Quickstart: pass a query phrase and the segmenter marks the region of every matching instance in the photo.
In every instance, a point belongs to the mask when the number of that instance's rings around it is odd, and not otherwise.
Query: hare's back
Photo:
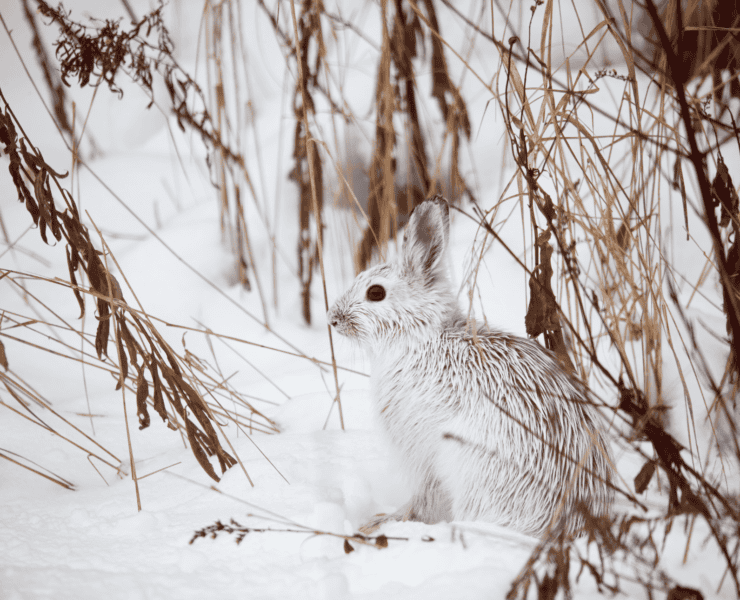
[[[462,330],[450,330],[443,335],[444,359],[450,363],[449,368],[442,370],[447,373],[452,386],[468,392],[476,391],[494,403],[512,404],[516,407],[546,413],[554,409],[562,409],[572,402],[576,408],[585,404],[585,388],[561,367],[554,355],[534,341],[498,331],[483,330],[474,335]]]

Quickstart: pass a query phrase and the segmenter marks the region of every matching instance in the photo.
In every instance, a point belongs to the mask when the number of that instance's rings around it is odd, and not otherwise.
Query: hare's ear
[[[426,283],[432,283],[440,277],[444,277],[443,257],[447,247],[449,238],[449,207],[447,202],[441,195],[436,195],[416,206],[407,225],[402,253],[402,262],[405,269],[422,277]]]

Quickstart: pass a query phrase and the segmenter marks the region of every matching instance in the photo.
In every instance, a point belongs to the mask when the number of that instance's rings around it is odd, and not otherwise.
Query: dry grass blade
[[[7,371],[9,367],[9,365],[6,354],[5,347],[2,341],[0,339],[0,366],[1,366]]]
[[[0,449],[0,457],[5,459],[44,478],[62,487],[71,491],[75,489],[74,484],[55,474],[46,474],[37,469],[35,469],[7,455],[6,453],[18,456],[13,453],[3,449]],[[28,459],[23,459],[29,462]],[[38,467],[42,469],[44,467]]]

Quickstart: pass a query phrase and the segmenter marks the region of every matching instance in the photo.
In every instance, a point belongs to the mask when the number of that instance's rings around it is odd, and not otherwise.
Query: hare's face
[[[333,305],[327,316],[328,320],[338,333],[354,340],[369,349],[390,343],[401,343],[409,338],[418,338],[432,329],[440,329],[439,309],[433,298],[435,294],[424,291],[407,278],[398,264],[383,264],[370,269],[359,274],[351,286]]]
[[[375,352],[392,346],[401,351],[409,346],[439,334],[445,325],[456,318],[458,311],[455,298],[452,294],[442,259],[449,236],[449,219],[447,202],[438,195],[418,205],[411,216],[405,232],[403,248],[398,262],[379,265],[359,274],[348,291],[337,300],[327,315],[330,323],[341,334],[351,338]]]

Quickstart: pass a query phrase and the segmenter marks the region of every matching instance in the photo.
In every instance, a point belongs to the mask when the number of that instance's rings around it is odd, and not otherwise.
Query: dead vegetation
[[[601,405],[621,446],[641,456],[642,468],[621,490],[632,502],[632,512],[598,520],[586,514],[585,536],[598,561],[572,541],[557,536],[544,540],[513,584],[509,598],[525,598],[536,588],[539,598],[568,597],[575,578],[591,576],[603,594],[615,594],[626,579],[671,598],[702,597],[700,592],[680,585],[674,574],[652,569],[676,523],[689,530],[685,544],[710,543],[726,559],[726,577],[739,593],[740,509],[726,474],[736,472],[740,462],[736,413],[740,328],[740,243],[736,164],[739,37],[733,2],[594,0],[600,18],[574,43],[576,50],[560,61],[553,58],[554,32],[564,9],[552,0],[533,0],[516,26],[512,5],[500,7],[508,17],[503,37],[482,18],[474,21],[452,1],[380,0],[371,143],[361,240],[355,250],[355,269],[362,270],[396,236],[405,216],[442,185],[439,156],[432,156],[430,131],[421,118],[430,103],[441,116],[452,201],[467,197],[482,230],[515,258],[530,283],[525,328],[555,353],[566,368],[601,392]],[[178,355],[160,336],[150,316],[128,304],[106,261],[114,259],[101,236],[94,238],[81,221],[75,202],[4,104],[0,134],[15,185],[43,239],[65,240],[71,289],[84,312],[87,295],[97,304],[96,337],[79,333],[88,351],[66,354],[113,373],[121,390],[135,393],[141,427],[148,426],[150,408],[185,437],[205,472],[218,479],[208,457],[215,456],[222,471],[236,462],[216,430],[217,414],[256,430],[273,431],[275,426],[235,391],[199,367],[196,357]],[[250,246],[242,190],[256,207],[265,228],[271,228],[267,198],[259,200],[244,158],[239,106],[243,43],[238,3],[208,4],[209,87],[206,93],[176,63],[159,8],[125,30],[112,20],[89,28],[40,0],[39,11],[61,29],[57,50],[63,80],[118,89],[115,78],[124,71],[152,94],[152,77],[163,76],[178,125],[196,131],[209,150],[225,230],[231,232],[242,285],[260,284]],[[332,83],[337,67],[327,59],[327,42],[340,26],[347,36],[362,35],[362,27],[315,0],[273,4],[260,1],[295,77],[290,93],[294,127],[291,176],[298,189],[297,278],[304,320],[310,323],[313,274],[321,269],[327,184],[332,147],[316,123],[320,105],[345,124],[359,119]],[[499,200],[478,199],[461,163],[461,146],[471,138],[471,121],[457,72],[476,79],[504,121],[510,169]],[[446,23],[455,18],[475,45],[496,58],[495,73],[482,73],[446,35]],[[22,412],[35,403],[52,410],[26,383],[14,377],[0,340],[0,378]],[[684,270],[668,249],[675,241],[700,243],[699,228],[710,232],[700,275]],[[715,331],[691,315],[692,298],[704,293],[720,304],[727,331]],[[499,232],[513,206],[521,216],[526,253],[511,252]],[[660,515],[648,514],[640,499],[653,481],[667,491]],[[719,379],[703,342],[707,332],[722,344],[728,360]],[[597,52],[609,42],[620,50],[613,69],[596,63]],[[5,314],[0,339],[15,327],[30,327],[27,316]],[[195,537],[253,531],[235,524],[201,530]],[[115,470],[121,462],[100,447],[84,451]],[[594,99],[603,89],[617,90],[612,112]],[[682,229],[666,234],[670,205],[681,215]],[[231,414],[215,397],[237,398],[245,413]],[[667,390],[662,383],[668,367],[678,373],[680,389]],[[417,78],[423,69],[431,73],[431,89],[421,89]],[[471,14],[492,16],[488,4],[473,2]],[[670,410],[683,404],[687,422],[677,423]],[[8,284],[19,285],[22,274],[1,271]],[[687,445],[677,440],[677,429],[686,430]],[[408,164],[408,177],[398,176],[401,162]],[[705,537],[691,539],[695,524]],[[696,433],[702,427],[711,431],[708,439]],[[708,414],[699,417],[703,400]]]
[[[0,90],[3,112],[0,116],[0,140],[10,161],[10,170],[20,201],[24,203],[43,240],[48,243],[48,231],[58,241],[65,241],[69,281],[64,284],[76,296],[82,319],[86,309],[85,297],[91,296],[96,306],[97,325],[94,340],[81,336],[95,351],[95,358],[82,350],[82,357],[75,357],[74,349],[67,347],[69,359],[95,359],[106,366],[112,364],[125,407],[125,386],[135,393],[140,430],[150,426],[149,408],[153,409],[172,430],[183,432],[197,460],[212,479],[220,480],[208,458],[215,457],[222,473],[238,462],[223,446],[216,429],[219,425],[214,409],[226,416],[224,408],[211,407],[198,387],[211,394],[206,373],[193,377],[193,366],[203,371],[193,358],[178,356],[160,334],[147,314],[130,306],[124,298],[122,287],[110,270],[108,259],[115,261],[100,235],[103,251],[98,251],[88,228],[81,221],[76,202],[60,182],[68,175],[55,172],[28,138]],[[49,409],[47,403],[9,373],[0,373],[7,390],[23,409],[28,410],[28,399]],[[246,400],[230,391],[251,414],[240,418],[244,424],[256,417],[261,430],[276,430],[275,426]],[[4,332],[16,326],[31,326],[37,321],[23,324],[21,315],[5,315],[11,325]],[[2,275],[15,285],[24,274],[4,271]],[[132,477],[137,481],[133,453],[130,458]],[[114,344],[114,355],[109,354],[111,338]],[[37,425],[51,429],[37,418]],[[89,281],[89,288],[79,284],[84,280]],[[119,467],[105,461],[111,468]],[[8,360],[4,352],[6,371]],[[65,207],[62,212],[57,203]]]
[[[732,66],[739,42],[726,33],[710,39],[705,12],[698,36],[705,41],[703,61],[686,61],[696,36],[684,39],[678,3],[667,3],[662,12],[649,0],[643,5],[601,4],[603,20],[583,38],[595,40],[578,72],[556,67],[552,60],[552,25],[557,11],[553,2],[532,3],[530,24],[504,42],[489,38],[501,56],[499,107],[506,124],[515,171],[513,179],[531,243],[530,257],[521,264],[529,272],[530,296],[526,325],[529,335],[544,334],[546,343],[569,369],[571,350],[578,375],[616,395],[613,417],[626,423],[620,436],[646,460],[633,483],[636,494],[642,494],[653,477],[666,478],[669,500],[659,521],[666,522],[665,537],[675,519],[702,520],[727,564],[727,573],[738,593],[738,511],[733,489],[721,486],[718,472],[740,463],[737,445],[700,447],[692,404],[686,381],[697,379],[713,393],[708,422],[728,420],[735,432],[737,315],[736,250],[738,211],[730,207],[717,221],[717,208],[735,206],[736,191],[721,153],[737,145],[738,134],[732,109],[722,91],[716,77]],[[662,220],[671,194],[682,200],[686,236],[690,236],[688,210],[699,210],[711,236],[707,268],[714,269],[722,287],[729,339],[725,341],[730,356],[721,382],[716,381],[694,331],[697,325],[687,316],[677,292],[677,280],[685,288],[683,266],[669,262]],[[619,567],[605,567],[604,558],[620,549],[637,559],[652,535],[630,534],[636,522],[647,523],[637,515],[633,520],[598,524],[592,518],[586,528],[590,540],[598,542],[600,565],[579,559],[605,593],[619,591]],[[526,568],[512,587],[510,597],[525,597],[530,586],[538,585],[540,599],[568,594],[574,547],[560,540],[547,540],[532,558],[542,569]],[[684,387],[690,448],[686,448],[666,429],[670,422],[668,410],[677,403],[662,387],[665,359],[672,356]],[[588,65],[600,44],[609,37],[620,47],[626,75],[601,69],[590,77]],[[649,15],[658,44],[649,70],[645,66],[641,40],[635,40],[635,14]],[[622,93],[613,115],[589,100],[607,76]],[[662,582],[637,577],[648,591],[677,589],[667,573]],[[700,203],[689,206],[686,180],[689,168]],[[485,214],[485,228],[493,236],[499,204]],[[698,78],[713,75],[714,87],[707,93]],[[541,10],[541,32],[535,35],[530,25]],[[600,128],[594,124],[595,113],[610,124]],[[559,275],[556,290],[549,284],[554,272]],[[658,83],[657,95],[644,85]],[[642,450],[641,441],[648,440],[651,452]],[[561,326],[573,344],[567,348]],[[682,338],[681,328],[690,334],[690,343]],[[714,118],[707,107],[717,101]],[[695,465],[698,455],[706,458],[701,466]],[[611,136],[596,135],[611,128]],[[702,282],[690,283],[696,291]],[[608,358],[616,352],[616,364]]]

